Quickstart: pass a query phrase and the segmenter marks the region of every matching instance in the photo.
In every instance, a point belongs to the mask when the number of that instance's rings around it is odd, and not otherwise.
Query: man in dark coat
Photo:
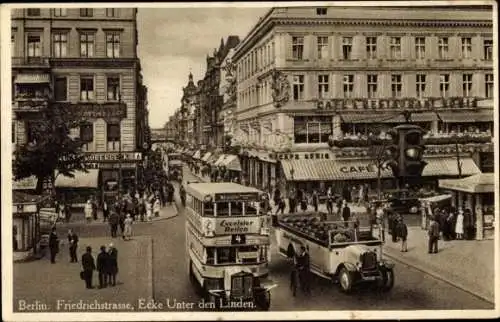
[[[59,242],[55,227],[52,227],[51,233],[49,237],[49,243],[50,257],[51,263],[55,263],[55,259],[56,255],[59,251]]]
[[[78,262],[77,257],[77,253],[78,241],[79,241],[78,237],[75,232],[71,229],[69,229],[68,234],[69,249],[70,257],[70,262]]]
[[[119,216],[116,210],[117,209],[112,209],[111,212],[109,219],[109,223],[111,231],[111,237],[113,237],[113,238],[117,236],[117,232],[119,221]]]
[[[309,294],[311,293],[310,286],[309,276],[310,272],[310,259],[305,247],[301,245],[301,249],[299,254],[297,255],[296,260],[296,265],[298,272],[300,283],[301,288],[304,293]]]
[[[107,253],[105,245],[100,247],[101,253],[98,255],[97,260],[97,268],[99,280],[99,288],[103,288],[107,287],[107,283],[109,267],[109,261],[110,255]]]
[[[87,289],[91,289],[93,288],[92,284],[92,280],[93,272],[96,268],[94,259],[91,253],[92,250],[90,246],[87,246],[86,251],[86,253],[82,255],[83,279],[84,278],[86,286]]]
[[[115,286],[116,284],[116,276],[118,272],[118,265],[117,260],[118,252],[117,250],[112,243],[109,246],[109,252],[108,250],[109,258],[108,281],[111,286]]]
[[[345,223],[346,228],[348,225],[347,221],[348,222],[351,216],[351,211],[349,206],[345,203],[342,209],[342,217]]]
[[[438,243],[440,232],[438,218],[435,217],[437,216],[433,216],[430,224],[428,230],[429,241],[428,246],[428,252],[429,254],[434,253],[438,253]]]
[[[402,216],[399,217],[397,227],[396,229],[398,233],[398,235],[401,239],[401,252],[407,252],[407,242],[408,230],[407,226],[404,221]]]
[[[171,182],[168,182],[167,185],[167,200],[170,205],[171,205],[173,201],[174,195],[175,190],[174,187]]]

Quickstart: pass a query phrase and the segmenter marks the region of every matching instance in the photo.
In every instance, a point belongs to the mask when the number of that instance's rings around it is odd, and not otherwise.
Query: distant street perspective
[[[158,8],[11,8],[13,186],[12,247],[12,274],[13,300],[13,313],[68,313],[113,312],[242,312],[335,311],[495,310],[495,258],[499,253],[495,242],[495,141],[493,13],[492,5],[414,6],[395,7],[319,6],[315,2],[302,7],[281,5],[272,8],[228,7]]]

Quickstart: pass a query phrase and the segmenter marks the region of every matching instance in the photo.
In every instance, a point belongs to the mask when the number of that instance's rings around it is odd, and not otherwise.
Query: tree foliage
[[[16,180],[32,176],[36,176],[38,180],[37,190],[40,191],[44,180],[53,176],[55,171],[59,174],[71,177],[74,177],[74,171],[79,170],[86,171],[84,162],[84,156],[82,152],[82,146],[83,142],[78,138],[71,138],[69,129],[81,126],[86,121],[82,119],[76,119],[62,107],[52,106],[45,111],[41,117],[30,123],[30,130],[32,134],[33,141],[16,149],[14,154],[13,167],[14,180]]]

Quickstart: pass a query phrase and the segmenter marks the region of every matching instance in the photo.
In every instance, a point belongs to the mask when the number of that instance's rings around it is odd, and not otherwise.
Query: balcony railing
[[[24,112],[35,112],[40,111],[48,107],[50,96],[45,94],[37,95],[21,94],[17,94],[13,100],[13,110],[17,112],[23,111]]]
[[[12,57],[12,66],[13,68],[20,67],[35,67],[37,68],[42,67],[49,68],[50,66],[49,58],[47,57]]]

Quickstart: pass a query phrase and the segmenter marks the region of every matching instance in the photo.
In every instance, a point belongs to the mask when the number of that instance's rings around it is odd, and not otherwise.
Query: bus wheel
[[[270,308],[271,300],[271,296],[269,291],[265,291],[257,295],[255,301],[258,308],[264,311],[268,311]]]

